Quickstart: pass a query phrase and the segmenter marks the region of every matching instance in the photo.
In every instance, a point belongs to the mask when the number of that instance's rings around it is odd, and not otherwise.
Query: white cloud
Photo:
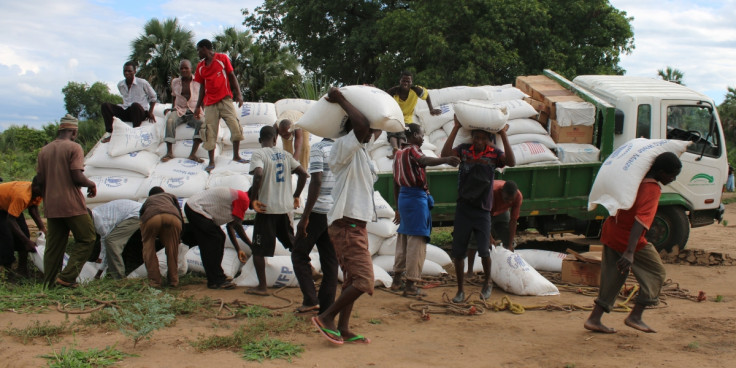
[[[30,85],[26,83],[18,83],[18,87],[20,91],[28,94],[35,97],[49,97],[53,94],[51,91],[40,87]]]

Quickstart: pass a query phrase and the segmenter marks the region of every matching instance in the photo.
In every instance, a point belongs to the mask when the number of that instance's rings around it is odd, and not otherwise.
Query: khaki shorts
[[[342,287],[344,289],[351,285],[362,292],[372,295],[374,288],[374,279],[372,259],[368,247],[367,232],[365,226],[365,222],[354,220],[347,218],[342,218],[333,222],[328,228],[328,233],[335,249],[338,261],[342,269],[344,280]]]
[[[205,129],[203,143],[203,148],[208,151],[215,149],[216,142],[219,129],[219,120],[222,118],[230,130],[232,142],[243,140],[243,132],[238,120],[237,111],[234,106],[231,98],[227,97],[212,105],[205,106],[204,111]]]

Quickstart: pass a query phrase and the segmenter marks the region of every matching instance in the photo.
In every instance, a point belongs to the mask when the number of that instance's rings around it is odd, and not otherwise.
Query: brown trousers
[[[160,214],[154,216],[144,223],[141,223],[141,232],[143,247],[142,253],[144,262],[146,267],[151,286],[160,287],[162,283],[158,260],[156,256],[155,243],[155,239],[158,237],[164,246],[167,259],[169,285],[173,287],[178,285],[178,249],[180,241],[180,235],[182,228],[182,223],[177,216],[169,214]]]
[[[402,234],[399,233],[396,244],[394,270],[395,275],[399,275],[405,271],[407,280],[418,282],[422,281],[421,277],[422,271],[426,256],[426,237]]]

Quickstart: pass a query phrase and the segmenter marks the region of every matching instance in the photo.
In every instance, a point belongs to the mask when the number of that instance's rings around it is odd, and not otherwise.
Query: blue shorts
[[[454,224],[452,252],[452,256],[456,259],[465,259],[471,234],[472,233],[475,239],[479,257],[490,257],[490,251],[491,213],[479,207],[474,207],[459,200],[456,206]]]

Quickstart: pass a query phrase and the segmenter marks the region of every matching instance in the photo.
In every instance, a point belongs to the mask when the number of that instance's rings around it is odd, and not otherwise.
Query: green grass
[[[292,357],[299,357],[304,350],[303,346],[293,344],[276,339],[272,339],[267,335],[262,339],[245,344],[242,348],[242,356],[245,360],[262,362],[265,359],[284,359],[290,362]]]
[[[382,323],[383,322],[379,319],[371,319],[367,322],[371,324],[378,325]]]
[[[270,310],[264,307],[256,305],[251,305],[240,309],[235,313],[238,315],[244,315],[249,318],[265,317],[269,317],[273,316],[273,312]]]
[[[60,352],[55,351],[51,354],[41,356],[49,361],[49,367],[56,368],[69,368],[106,367],[111,366],[127,357],[136,356],[116,350],[114,347],[107,347],[101,350],[92,348],[86,351],[81,351],[74,348],[68,348],[62,347]]]
[[[724,299],[723,295],[718,295],[716,296],[714,301],[717,302],[723,302],[724,300]]]
[[[453,227],[440,227],[438,228],[433,228],[430,238],[430,243],[444,249],[452,247],[452,235]]]
[[[109,309],[118,327],[123,334],[133,340],[135,347],[139,341],[146,339],[150,339],[153,332],[169,325],[175,320],[175,315],[172,310],[171,306],[174,299],[172,295],[163,293],[159,290],[148,288],[146,295],[142,299],[132,302],[125,308]]]
[[[214,350],[234,350],[238,349],[253,339],[249,334],[245,327],[242,326],[230,335],[224,336],[213,335],[205,337],[200,335],[197,340],[190,343],[193,347],[199,351]]]
[[[694,341],[690,343],[686,346],[687,349],[692,350],[698,350],[700,346],[700,344],[696,341]]]
[[[48,320],[43,323],[37,320],[24,328],[9,328],[4,332],[11,336],[19,338],[23,344],[27,344],[30,341],[36,338],[45,338],[49,344],[59,340],[61,336],[69,332],[70,332],[69,323],[64,322],[59,325],[52,325]]]

